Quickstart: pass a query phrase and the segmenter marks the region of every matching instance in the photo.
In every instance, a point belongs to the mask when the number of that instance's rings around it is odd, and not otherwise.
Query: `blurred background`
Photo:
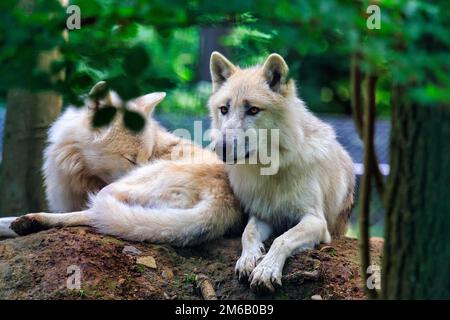
[[[38,124],[37,130],[44,130],[59,112],[60,105],[80,104],[81,99],[98,80],[105,80],[126,100],[148,92],[162,90],[167,92],[167,97],[157,108],[155,116],[169,129],[184,128],[192,130],[194,120],[204,120],[203,129],[209,128],[206,103],[210,90],[209,57],[212,51],[219,50],[235,63],[243,67],[262,62],[269,53],[276,52],[283,56],[290,66],[290,76],[296,80],[300,96],[317,115],[334,126],[341,142],[350,153],[355,163],[355,172],[359,177],[363,171],[363,146],[352,118],[351,62],[355,54],[365,57],[360,66],[362,73],[377,72],[376,100],[375,149],[383,176],[389,175],[389,141],[391,113],[391,88],[393,83],[415,82],[414,90],[407,91],[408,97],[423,104],[449,102],[448,53],[439,46],[448,46],[450,35],[447,27],[449,7],[448,1],[399,1],[330,0],[300,1],[274,0],[249,1],[111,0],[81,0],[66,2],[47,0],[2,0],[0,6],[0,137],[3,133],[6,104],[11,104],[8,110],[14,118],[14,91],[27,96],[28,101],[41,101],[39,111],[46,109],[47,115],[36,118],[23,112],[16,126]],[[384,208],[376,193],[371,202],[371,235],[383,236]],[[373,12],[366,9],[374,4],[379,6],[381,17],[380,29],[368,27],[368,20]],[[61,4],[78,6],[80,15],[80,28],[69,30],[67,21],[76,22],[76,10],[68,12]],[[357,215],[353,214],[350,235],[357,236]],[[438,84],[429,82],[430,72]],[[431,47],[435,48],[432,55],[426,51]],[[52,96],[42,96],[50,91]]]

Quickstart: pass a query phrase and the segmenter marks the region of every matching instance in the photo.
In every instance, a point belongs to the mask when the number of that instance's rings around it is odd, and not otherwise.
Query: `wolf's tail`
[[[345,235],[347,231],[348,225],[352,211],[353,205],[353,186],[351,186],[348,193],[346,198],[343,204],[343,208],[339,214],[335,222],[333,230],[331,230],[331,234],[333,238],[340,238]]]
[[[173,208],[157,208],[145,207],[122,202],[110,194],[103,195],[92,200],[92,206],[89,210],[90,222],[89,224],[97,228],[100,232],[135,241],[148,241],[156,243],[167,243],[178,246],[194,245],[223,235],[236,221],[236,215],[227,208],[215,205],[213,209],[213,201],[209,199],[202,200],[196,206],[187,209]]]

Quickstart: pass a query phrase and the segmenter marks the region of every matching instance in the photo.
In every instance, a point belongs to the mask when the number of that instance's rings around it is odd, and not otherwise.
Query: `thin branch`
[[[197,288],[199,288],[204,300],[217,300],[217,296],[213,285],[211,281],[207,276],[203,274],[198,274],[195,279]]]
[[[318,281],[321,275],[322,265],[320,261],[321,260],[314,260],[314,267],[312,271],[308,271],[300,270],[294,272],[290,274],[283,275],[282,277],[282,281],[285,282],[297,283],[301,283],[305,280],[316,281]]]
[[[363,103],[361,86],[363,74],[360,68],[360,64],[362,59],[361,54],[357,52],[352,54],[351,61],[351,72],[350,76],[351,88],[351,94],[352,92],[351,101],[352,114],[354,121],[356,130],[360,138],[363,140],[363,114],[362,105]],[[376,187],[381,199],[384,199],[384,195],[385,185],[382,174],[379,168],[379,164],[376,152],[371,152],[370,155],[372,158],[370,167],[374,176],[375,182]]]
[[[372,158],[371,164],[372,166],[372,173],[374,177],[375,183],[376,188],[381,199],[383,204],[385,204],[384,197],[385,199],[385,182],[383,178],[383,176],[379,167],[379,164],[375,149],[373,145],[373,153],[372,151],[370,155]]]
[[[361,58],[360,53],[353,53],[351,60],[351,72],[350,76],[351,88],[351,102],[352,114],[354,121],[356,129],[360,138],[362,138],[363,132],[363,123],[362,100],[361,86],[362,80],[362,73],[359,66]]]
[[[371,265],[370,258],[369,228],[370,214],[371,184],[371,179],[373,170],[374,136],[375,102],[376,76],[372,75],[368,75],[366,84],[367,86],[367,98],[364,113],[363,139],[364,145],[364,173],[362,178],[360,196],[360,208],[359,217],[360,237],[359,239],[361,259],[362,276],[364,280],[364,287],[369,298],[372,299],[377,299],[377,291],[368,289],[366,284],[368,279],[367,268]]]

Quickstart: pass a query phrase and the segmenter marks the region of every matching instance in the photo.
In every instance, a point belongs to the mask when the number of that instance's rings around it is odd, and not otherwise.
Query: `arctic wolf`
[[[278,154],[278,171],[272,175],[261,175],[260,164],[237,163],[226,167],[233,191],[250,217],[242,238],[242,253],[236,265],[236,271],[240,278],[248,277],[252,288],[273,291],[275,286],[280,286],[283,267],[288,256],[323,242],[327,243],[331,241],[331,236],[339,237],[345,233],[353,201],[354,177],[352,160],[342,146],[337,142],[334,130],[309,112],[304,103],[297,95],[294,81],[288,78],[288,66],[279,54],[271,54],[262,65],[243,69],[236,66],[219,53],[214,52],[211,57],[210,65],[213,83],[213,92],[209,100],[209,106],[213,127],[222,133],[215,136],[216,150],[225,158],[230,156],[227,146],[236,143],[237,138],[233,132],[255,130],[258,136],[259,129],[279,130]],[[259,146],[250,147],[245,144],[246,152],[240,154],[232,153],[233,160],[240,160],[258,152]],[[266,255],[263,243],[274,232],[281,235],[276,238]]]
[[[45,172],[47,193],[51,207],[56,210],[73,212],[55,214],[43,213],[28,214],[11,222],[11,218],[4,219],[17,234],[21,235],[57,226],[93,226],[101,233],[113,235],[130,240],[168,243],[178,246],[192,245],[221,236],[239,223],[241,217],[239,204],[231,190],[223,163],[214,153],[203,149],[190,141],[178,138],[161,127],[150,116],[154,107],[164,98],[165,93],[153,93],[128,102],[126,107],[148,116],[146,125],[139,137],[127,132],[120,117],[116,117],[113,124],[103,129],[91,129],[90,124],[92,113],[88,108],[100,108],[106,105],[123,106],[124,102],[115,94],[110,93],[102,100],[88,103],[84,111],[73,110],[65,113],[50,131],[50,145],[46,152]],[[59,140],[51,135],[65,130],[67,134]],[[99,191],[91,195],[86,210],[82,210],[89,192]]]
[[[92,118],[96,110],[109,105],[118,107],[121,103],[119,98],[115,92],[105,92],[105,96],[97,99],[89,98],[83,108],[70,107],[53,123],[48,133],[48,143],[44,153],[44,161],[43,168],[47,201],[51,212],[69,212],[81,210],[86,207],[89,194],[96,193],[101,189],[124,175],[137,166],[147,163],[151,155],[155,137],[151,125],[145,130],[138,134],[134,134],[124,126],[122,117],[117,116],[108,128],[92,128]],[[132,101],[131,108],[148,114],[166,95],[162,92],[156,92]],[[90,97],[95,97],[106,89],[106,83],[102,81],[96,84],[90,91]]]
[[[106,129],[96,129],[91,126],[92,118],[96,110],[108,105],[119,106],[120,100],[114,92],[105,91],[103,97],[86,99],[84,107],[80,108],[69,106],[49,129],[47,145],[44,151],[43,175],[47,201],[50,211],[60,213],[78,211],[86,208],[89,194],[94,194],[132,169],[147,162],[151,154],[153,135],[151,130],[145,130],[140,134],[134,134],[123,126],[121,117],[117,117],[110,127]],[[141,103],[145,98],[147,108],[153,108],[165,97],[165,93],[158,92],[141,97]],[[0,222],[0,235],[17,236],[10,228],[10,224],[15,218],[2,218]],[[88,97],[95,97],[107,88],[107,84],[102,81],[93,86]],[[137,99],[131,106],[136,108]]]

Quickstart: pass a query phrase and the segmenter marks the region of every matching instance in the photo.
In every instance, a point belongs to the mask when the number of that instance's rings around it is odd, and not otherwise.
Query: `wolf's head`
[[[256,162],[261,163],[260,150],[263,145],[270,149],[270,145],[276,148],[280,148],[269,132],[274,132],[280,127],[280,123],[284,123],[283,119],[287,116],[286,107],[292,99],[296,97],[296,89],[293,81],[288,79],[288,66],[282,57],[277,54],[270,54],[262,65],[242,69],[234,65],[226,58],[218,52],[214,52],[211,56],[210,65],[212,80],[213,92],[209,100],[209,105],[213,129],[217,129],[213,135],[216,146],[216,151],[224,160],[234,162],[256,155]],[[249,143],[256,135],[258,142]],[[238,145],[244,141],[242,148]],[[242,131],[246,137],[242,139]]]
[[[117,114],[111,124],[105,127],[99,128],[90,127],[92,140],[87,142],[83,150],[87,164],[91,171],[100,177],[107,183],[111,182],[122,176],[136,166],[141,164],[145,164],[150,158],[155,141],[155,123],[151,117],[154,108],[159,102],[163,100],[166,94],[162,92],[151,93],[129,101],[125,103],[115,92],[107,90],[98,97],[94,92],[104,90],[105,85],[103,81],[94,86],[90,93],[87,105],[91,118],[97,110],[109,106],[117,108],[119,112],[124,108],[139,113],[146,118],[146,123],[144,128],[140,133],[135,133],[129,130],[125,125],[121,114]]]

